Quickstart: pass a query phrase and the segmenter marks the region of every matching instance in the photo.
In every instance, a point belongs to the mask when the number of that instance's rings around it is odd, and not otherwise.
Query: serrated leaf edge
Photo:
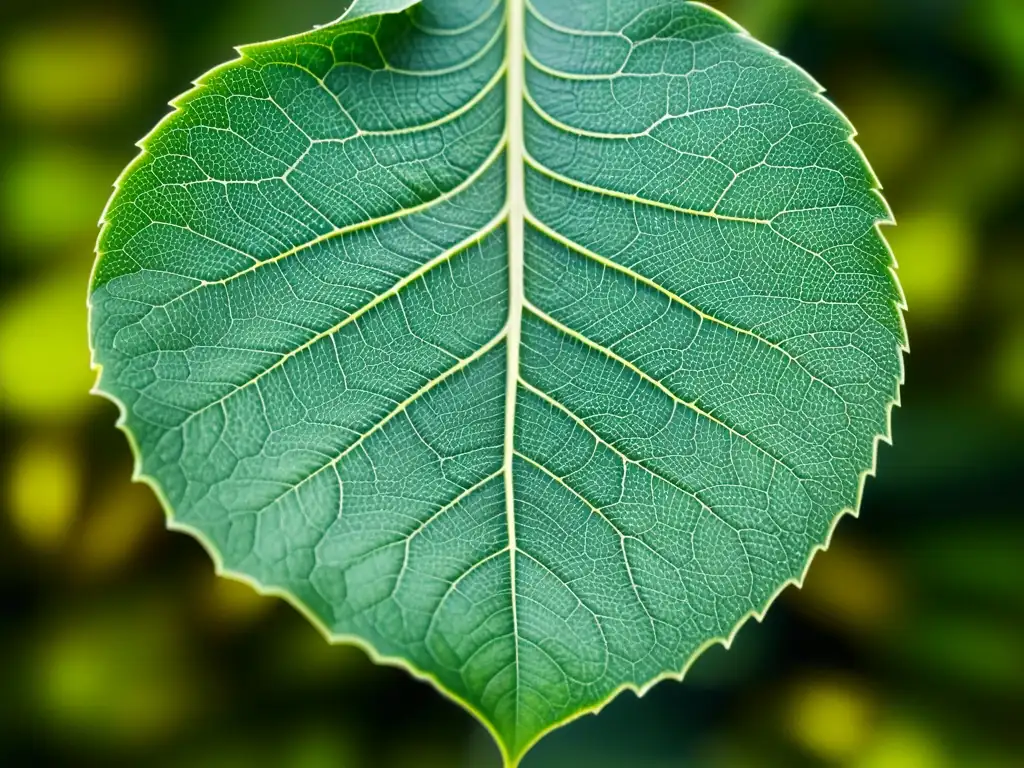
[[[437,676],[419,668],[404,658],[380,654],[372,644],[355,635],[335,634],[296,596],[282,589],[266,586],[250,576],[225,568],[221,554],[200,529],[178,522],[158,480],[142,471],[142,456],[136,439],[127,424],[127,408],[119,398],[101,388],[103,366],[97,362],[92,340],[93,286],[101,255],[100,244],[110,225],[109,214],[124,181],[148,155],[147,145],[181,111],[181,104],[200,92],[210,78],[247,60],[247,51],[302,37],[306,32],[256,44],[236,46],[238,57],[214,67],[192,82],[193,87],[168,103],[173,109],[135,145],[141,150],[114,182],[112,195],[105,206],[98,223],[100,231],[95,250],[97,256],[90,278],[86,302],[89,319],[88,341],[91,367],[96,373],[96,382],[90,393],[108,400],[118,408],[119,415],[115,425],[126,437],[133,459],[132,482],[150,486],[164,510],[168,530],[189,535],[205,549],[213,562],[216,576],[247,584],[260,595],[279,598],[288,603],[316,628],[329,644],[359,647],[375,664],[402,669],[414,678],[428,683],[444,696],[460,706],[482,724],[497,745],[505,768],[518,768],[524,756],[546,736],[586,715],[597,715],[624,692],[631,691],[640,699],[661,682],[669,680],[681,682],[699,657],[716,644],[729,649],[741,629],[752,619],[760,624],[779,596],[791,586],[801,589],[818,553],[828,550],[840,522],[846,516],[859,517],[867,478],[876,476],[879,443],[892,444],[892,410],[902,405],[901,391],[905,381],[905,356],[910,352],[905,319],[907,303],[897,272],[898,266],[895,256],[880,227],[896,225],[891,208],[882,194],[883,187],[856,139],[857,131],[847,117],[824,95],[825,89],[801,67],[751,35],[725,14],[701,2],[691,2],[713,13],[763,50],[800,71],[815,87],[817,99],[843,120],[849,131],[847,141],[854,148],[870,178],[873,192],[888,214],[874,222],[874,228],[890,256],[889,272],[898,296],[896,304],[900,323],[899,374],[895,395],[886,405],[886,423],[884,431],[873,438],[871,465],[860,473],[855,504],[838,511],[832,521],[825,541],[811,548],[801,574],[782,583],[760,608],[745,613],[727,635],[709,639],[691,654],[680,670],[662,673],[643,684],[623,683],[594,705],[582,708],[542,730],[515,754],[511,753],[496,729],[477,708],[444,686]],[[319,29],[361,17],[353,13],[362,0],[356,0],[343,16]],[[396,13],[403,12],[421,0],[408,0]]]

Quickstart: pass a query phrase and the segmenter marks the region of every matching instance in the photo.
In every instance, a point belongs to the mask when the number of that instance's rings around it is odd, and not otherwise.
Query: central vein
[[[525,54],[524,47],[524,0],[506,0],[507,24],[507,90],[506,121],[508,134],[507,165],[509,276],[509,310],[507,340],[507,369],[505,417],[504,474],[506,497],[506,511],[510,553],[512,610],[515,650],[517,703],[515,716],[518,720],[519,658],[516,575],[515,499],[512,468],[519,369],[521,326],[524,298],[523,280],[525,205],[524,127],[523,118]]]

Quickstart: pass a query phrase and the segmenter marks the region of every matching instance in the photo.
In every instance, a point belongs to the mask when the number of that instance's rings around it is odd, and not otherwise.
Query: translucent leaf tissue
[[[666,676],[679,678],[698,653],[764,611],[781,588],[799,580],[843,513],[856,512],[902,380],[903,304],[891,254],[877,226],[891,217],[849,125],[807,74],[707,6],[680,0],[357,0],[340,20],[306,34],[239,49],[241,57],[205,75],[145,140],[106,209],[90,293],[91,337],[99,391],[116,401],[137,457],[137,475],[158,491],[173,525],[203,540],[221,571],[291,600],[333,641],[352,643],[429,681],[480,719],[512,767],[547,732],[603,705],[625,688],[641,693]]]

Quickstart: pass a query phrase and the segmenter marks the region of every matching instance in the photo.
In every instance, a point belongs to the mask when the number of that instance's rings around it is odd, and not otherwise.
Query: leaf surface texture
[[[143,143],[106,211],[91,295],[91,333],[101,390],[120,403],[142,476],[158,489],[176,526],[206,541],[222,569],[289,598],[334,639],[356,642],[434,682],[488,725],[511,764],[548,730],[600,705],[626,686],[640,690],[683,669],[710,642],[725,639],[803,572],[843,511],[855,511],[902,378],[902,301],[890,253],[876,226],[890,215],[846,122],[806,74],[706,6],[681,1],[359,0],[340,21],[307,34],[241,49],[241,58],[205,75]]]

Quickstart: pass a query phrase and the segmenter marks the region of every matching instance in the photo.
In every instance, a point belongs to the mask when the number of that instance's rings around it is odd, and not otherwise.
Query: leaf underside
[[[175,526],[204,540],[223,570],[288,598],[334,639],[354,643],[433,682],[487,724],[510,765],[551,728],[604,704],[618,692],[681,674],[698,652],[764,610],[781,587],[799,579],[843,512],[855,511],[902,379],[902,298],[878,224],[890,218],[877,183],[852,140],[853,130],[806,74],[706,6],[675,0],[507,0],[359,0],[342,20],[304,35],[241,49],[241,58],[206,75],[142,144],[143,152],[122,177],[104,218],[91,294],[91,335],[101,391],[123,406],[122,424],[138,453],[138,474],[158,489]]]

